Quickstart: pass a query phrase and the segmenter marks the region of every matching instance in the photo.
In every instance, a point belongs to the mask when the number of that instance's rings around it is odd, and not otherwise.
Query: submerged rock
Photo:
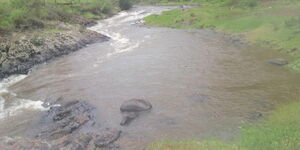
[[[121,105],[120,110],[122,114],[122,120],[120,124],[121,125],[128,125],[131,121],[139,116],[140,112],[142,112],[150,110],[152,107],[151,103],[147,101],[140,99],[133,99],[126,101]]]
[[[267,63],[271,64],[272,65],[279,66],[283,66],[288,64],[289,62],[288,61],[284,59],[278,58],[279,59],[275,59],[267,61]]]
[[[93,114],[94,108],[86,102],[78,101],[72,101],[61,105],[62,106],[55,106],[51,108],[43,119],[43,121],[46,125],[38,134],[35,138],[12,138],[6,137],[0,138],[0,149],[7,150],[98,150],[98,149],[114,147],[114,149],[118,149],[113,143],[120,137],[121,131],[117,130],[108,129],[102,130],[95,128],[95,120]],[[86,128],[94,132],[84,132],[80,129]]]
[[[249,114],[248,119],[251,120],[257,120],[263,117],[263,114],[259,112],[253,112]]]
[[[124,126],[122,125],[127,125],[128,124],[134,119],[137,117],[138,117],[139,113],[137,112],[123,112],[122,116],[122,120],[120,124],[120,125]]]
[[[113,131],[108,131],[102,132],[102,133],[97,135],[96,137],[95,135],[94,142],[95,146],[98,147],[104,147],[108,145],[113,143],[114,142],[120,137],[121,131],[117,130],[111,130]]]
[[[50,150],[51,148],[50,144],[48,142],[39,140],[23,139],[16,138],[2,137],[4,138],[0,138],[0,149],[3,150]]]
[[[120,136],[121,131],[115,130],[111,130],[113,131],[106,131],[98,133],[89,133],[77,135],[67,135],[57,139],[51,141],[47,140],[35,139],[11,138],[8,137],[0,138],[0,149],[7,150],[96,150],[107,147],[111,147],[111,144],[117,140]]]

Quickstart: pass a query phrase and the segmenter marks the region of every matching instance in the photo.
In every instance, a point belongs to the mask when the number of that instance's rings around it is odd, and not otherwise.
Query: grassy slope
[[[244,126],[241,130],[241,138],[233,143],[225,143],[220,141],[212,140],[207,141],[185,140],[165,140],[156,142],[151,144],[146,150],[299,150],[300,146],[300,102],[278,107],[272,115],[268,117],[264,123],[257,125],[250,125]]]
[[[251,4],[240,3],[238,4],[229,2],[237,0],[213,0],[209,2],[203,2],[206,0],[199,0],[195,2],[200,2],[205,6],[199,8],[195,8],[183,11],[178,9],[165,12],[161,15],[152,15],[146,18],[145,19],[146,23],[153,26],[163,26],[175,28],[187,28],[212,29],[232,34],[243,35],[247,41],[254,43],[263,47],[268,47],[279,50],[283,52],[288,53],[296,58],[296,61],[289,65],[288,67],[300,72],[300,1],[296,0],[284,0],[257,2]],[[256,0],[248,0],[252,2]],[[173,2],[169,4],[175,4]],[[168,4],[164,2],[163,4]]]
[[[0,0],[0,32],[13,32],[19,30],[26,30],[30,29],[43,28],[47,26],[48,22],[58,21],[70,23],[75,24],[79,23],[78,18],[80,17],[90,19],[98,19],[103,18],[112,14],[116,11],[118,4],[118,0]]]

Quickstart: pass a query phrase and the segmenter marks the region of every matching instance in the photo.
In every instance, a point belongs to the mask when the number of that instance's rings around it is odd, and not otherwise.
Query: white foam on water
[[[11,76],[2,80],[1,82],[0,80],[0,90],[8,88],[8,87],[13,85],[26,78],[28,76],[26,75],[15,75]]]
[[[14,101],[13,105],[8,107],[9,108],[4,108],[5,103],[4,105],[5,100],[0,98],[0,119],[7,118],[13,116],[14,116],[23,112],[27,110],[32,110],[45,111],[49,110],[49,107],[45,108],[46,107],[43,107],[44,102],[40,101],[35,101],[24,99],[18,99]]]
[[[130,22],[138,21],[150,14],[142,10],[139,11],[128,12],[124,12],[126,11],[121,12],[113,17],[105,20],[100,21],[98,24],[88,29],[92,30],[110,37],[111,41],[110,46],[115,50],[112,52],[107,54],[107,58],[109,58],[113,55],[131,51],[137,48],[138,48],[142,41],[136,40],[134,41],[123,35],[119,32],[113,29],[116,27],[122,25],[130,25]],[[93,67],[97,67],[96,63]]]
[[[43,107],[44,102],[40,101],[36,101],[25,99],[18,98],[16,93],[9,91],[9,87],[21,81],[27,77],[29,75],[15,75],[4,79],[1,81],[0,82],[0,119],[1,119],[13,116],[23,112],[27,110],[35,110],[44,111],[50,109],[48,108]],[[9,103],[9,105],[6,105],[6,103]]]
[[[138,48],[145,40],[135,39],[130,39],[130,38],[121,33],[126,31],[124,29],[122,26],[130,26],[134,25],[143,24],[144,22],[143,18],[149,15],[154,14],[159,14],[164,10],[162,9],[156,9],[152,8],[151,10],[147,9],[148,10],[135,10],[133,7],[133,10],[128,12],[124,11],[123,11],[112,17],[104,20],[99,21],[97,25],[88,28],[88,29],[99,33],[107,36],[111,38],[110,43],[111,48],[114,50],[106,55],[106,59],[101,58],[97,59],[97,60],[93,66],[95,68],[99,66],[99,64],[100,64],[106,61],[113,56],[119,54],[132,51]],[[150,35],[149,37],[146,37],[146,39],[150,39]]]

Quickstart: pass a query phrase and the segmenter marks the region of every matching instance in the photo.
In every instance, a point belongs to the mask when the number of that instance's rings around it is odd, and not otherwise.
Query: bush
[[[293,27],[298,26],[299,28],[300,24],[300,17],[295,17],[291,18],[285,21],[285,26],[288,27]]]
[[[132,6],[132,1],[130,0],[119,0],[119,7],[123,10],[127,10],[131,8]]]

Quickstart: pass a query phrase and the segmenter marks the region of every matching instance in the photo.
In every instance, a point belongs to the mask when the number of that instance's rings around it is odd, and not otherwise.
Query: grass
[[[210,1],[202,0],[196,0],[192,1],[180,1],[179,4],[199,3],[204,6],[185,10],[178,9],[164,12],[160,15],[152,15],[145,18],[146,24],[153,26],[160,26],[176,28],[183,28],[210,29],[235,35],[243,35],[246,41],[259,45],[259,46],[272,48],[289,54],[294,57],[295,57],[296,61],[287,66],[293,70],[300,71],[300,1],[294,0],[236,0],[214,0]],[[174,2],[169,2],[163,1],[162,4],[174,4]]]
[[[215,141],[205,141],[187,140],[162,140],[164,141],[159,141],[151,144],[147,149],[148,150],[238,150],[237,147],[223,142]]]
[[[73,18],[77,18],[81,16],[90,19],[99,19],[112,14],[118,9],[118,0],[0,0],[0,32],[10,32],[18,30],[23,30],[39,28],[43,28],[47,23],[47,22],[55,20],[65,22],[70,22],[74,23],[79,22]]]
[[[279,107],[272,115],[268,117],[265,123],[261,125],[251,126],[245,126],[242,130],[242,135],[240,141],[238,141],[237,145],[242,148],[249,150],[262,150],[260,149],[267,150],[298,150],[300,147],[300,115],[299,117],[300,109],[300,102],[295,102],[284,106]]]
[[[241,137],[237,140],[232,143],[226,143],[221,141],[213,140],[200,141],[194,140],[164,140],[152,143],[148,146],[147,150],[299,150],[300,146],[300,102],[295,102],[284,106],[281,106],[276,109],[273,114],[266,118],[265,122],[260,124],[254,125],[244,125],[241,130]]]

